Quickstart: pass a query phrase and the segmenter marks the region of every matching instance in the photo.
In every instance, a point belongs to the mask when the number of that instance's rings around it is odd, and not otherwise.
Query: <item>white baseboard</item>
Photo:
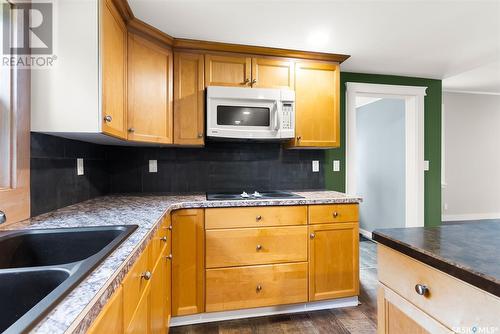
[[[194,315],[180,316],[171,318],[170,327],[212,322],[256,317],[290,313],[294,313],[335,308],[353,307],[358,305],[358,297],[350,297],[346,298],[341,298],[333,300],[322,301],[289,305],[284,305],[269,307],[265,307],[221,312],[203,313]]]
[[[471,214],[467,214],[447,215],[442,215],[442,221],[459,221],[472,220],[493,219],[500,219],[500,213],[475,213]]]
[[[372,239],[372,232],[370,232],[366,230],[359,228],[359,233],[366,238],[370,239],[371,241]]]

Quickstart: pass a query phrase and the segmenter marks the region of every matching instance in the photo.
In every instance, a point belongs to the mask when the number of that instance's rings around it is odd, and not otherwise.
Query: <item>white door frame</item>
[[[356,175],[356,96],[366,96],[384,98],[396,98],[405,100],[405,160],[406,170],[405,174],[406,182],[405,193],[406,197],[405,212],[405,227],[412,227],[424,226],[424,99],[427,87],[417,86],[386,85],[378,84],[356,83],[346,82],[346,192],[353,195],[357,193]]]

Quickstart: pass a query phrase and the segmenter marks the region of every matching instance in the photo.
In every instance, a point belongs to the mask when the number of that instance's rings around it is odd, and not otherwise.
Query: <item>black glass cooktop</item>
[[[302,196],[298,195],[291,192],[283,191],[264,191],[260,192],[256,191],[250,192],[243,191],[238,193],[234,192],[207,193],[207,200],[246,200],[269,199],[290,199],[305,198]]]

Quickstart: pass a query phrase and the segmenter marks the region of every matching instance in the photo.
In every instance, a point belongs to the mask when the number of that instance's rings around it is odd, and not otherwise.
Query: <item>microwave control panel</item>
[[[282,120],[281,124],[282,129],[292,129],[292,124],[293,108],[293,104],[291,103],[283,103],[282,108]]]

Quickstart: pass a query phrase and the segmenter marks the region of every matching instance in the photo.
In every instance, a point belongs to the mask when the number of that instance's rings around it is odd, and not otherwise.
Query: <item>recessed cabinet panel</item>
[[[101,22],[101,50],[102,72],[102,132],[125,140],[127,136],[126,127],[126,101],[127,79],[127,32],[126,27],[120,15],[110,0],[104,0],[100,2],[102,11]]]
[[[173,58],[171,50],[159,46],[135,34],[129,34],[128,43],[128,139],[135,141],[152,142],[169,144],[173,143]]]
[[[205,57],[205,68],[206,86],[230,86],[243,87],[250,84],[251,68],[251,58],[243,56],[233,55],[215,55],[207,54]]]
[[[120,286],[114,293],[110,300],[107,303],[96,319],[87,333],[90,334],[98,334],[119,333],[123,333],[123,290]]]
[[[259,88],[272,88],[289,89],[294,90],[294,65],[293,61],[268,58],[252,58],[252,87]]]
[[[203,55],[194,53],[174,53],[174,143],[181,145],[195,145],[199,146],[204,144],[204,127],[205,109],[204,104],[205,94],[204,90]]]
[[[339,85],[340,84],[339,65],[332,63],[304,62],[300,62],[295,64],[296,120],[296,138],[291,142],[291,146],[296,147],[340,147],[340,140]]]

